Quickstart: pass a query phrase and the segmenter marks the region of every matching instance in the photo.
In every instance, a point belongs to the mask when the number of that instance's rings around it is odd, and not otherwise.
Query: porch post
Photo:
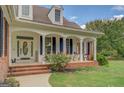
[[[98,60],[97,59],[96,56],[97,50],[96,46],[97,47],[96,43],[97,43],[96,37],[94,40],[94,61]]]
[[[9,51],[9,66],[13,65],[12,64],[11,60],[12,54],[11,50],[12,48],[12,24],[11,26],[12,22],[11,22],[10,26],[9,37],[9,49],[8,47]]]
[[[82,63],[83,59],[83,39],[80,39],[80,60]]]
[[[87,50],[87,41],[85,39],[84,44],[84,57],[85,55],[84,60],[87,61],[87,56],[86,58]]]
[[[56,38],[56,54],[59,53],[60,53],[60,40],[59,42],[60,39],[58,35]]]
[[[63,37],[63,53],[66,54],[66,37]]]
[[[45,58],[44,60],[45,56],[45,35],[42,35],[42,45],[43,43],[42,48],[42,50],[43,54],[42,52],[43,56],[43,65],[45,62]]]

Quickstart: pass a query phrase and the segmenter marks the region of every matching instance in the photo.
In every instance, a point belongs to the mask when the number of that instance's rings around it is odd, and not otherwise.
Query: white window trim
[[[33,9],[31,5],[29,5],[29,9],[30,7],[29,12],[29,16],[25,17],[22,15],[22,6],[24,5],[19,5],[18,10],[18,17],[21,18],[31,20],[33,19]]]

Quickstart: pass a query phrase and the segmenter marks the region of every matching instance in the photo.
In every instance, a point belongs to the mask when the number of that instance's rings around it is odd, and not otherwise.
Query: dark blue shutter
[[[88,41],[88,50],[87,51],[89,52],[87,52],[89,56],[90,52],[90,43]]]
[[[2,56],[3,52],[3,13],[1,9],[0,10],[0,58]]]
[[[51,38],[53,39],[53,45],[52,43],[53,49],[53,53],[56,53],[56,38],[55,37]]]
[[[42,56],[42,49],[43,51],[42,47],[43,43],[42,40],[42,36],[40,36],[40,53]]]
[[[70,54],[74,53],[73,52],[73,41],[74,40],[70,39]]]
[[[63,38],[60,38],[60,53],[64,52],[63,51]]]

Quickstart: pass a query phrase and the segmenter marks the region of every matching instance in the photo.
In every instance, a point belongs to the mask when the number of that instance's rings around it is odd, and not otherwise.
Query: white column
[[[76,45],[77,47],[76,43],[76,39],[73,39],[73,55],[75,51],[76,53]]]
[[[94,43],[94,61],[98,60],[97,59],[96,57],[97,49],[97,40],[95,38]]]
[[[66,37],[63,37],[63,51],[65,55],[66,53]]]
[[[56,53],[60,53],[60,40],[59,42],[60,38],[58,35],[56,38]]]
[[[39,61],[38,59],[39,63],[41,63],[41,56],[40,51],[41,51],[40,47],[41,49],[40,45],[41,41],[40,43],[40,34],[38,39],[39,43],[38,50],[39,57]]]
[[[84,60],[87,61],[87,55],[86,57],[87,51],[87,41],[84,41]]]
[[[43,48],[42,52],[44,53],[41,54],[45,55],[45,35],[43,35],[42,38]]]
[[[80,60],[82,63],[83,59],[83,39],[80,39]]]
[[[13,65],[12,64],[11,62],[12,52],[11,53],[12,46],[12,22],[10,25],[9,38],[9,66]]]
[[[42,52],[43,58],[42,56],[43,60],[42,58],[43,63],[42,61],[43,65],[45,62],[45,57],[44,59],[45,55],[45,35],[43,35],[42,38]]]

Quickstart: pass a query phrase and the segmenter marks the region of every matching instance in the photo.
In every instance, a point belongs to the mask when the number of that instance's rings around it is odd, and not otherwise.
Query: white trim
[[[94,40],[96,38],[92,36],[93,37],[79,35],[75,35],[70,33],[71,34],[67,34],[60,32],[51,32],[47,30],[39,30],[26,28],[14,27],[13,31],[11,32],[23,31],[27,31],[36,33],[42,35],[47,35],[45,36],[55,34],[55,35],[59,35],[61,37],[66,37],[66,38],[70,37],[74,37],[80,39],[83,37],[85,39],[90,39]]]
[[[45,58],[44,60],[45,54],[45,35],[42,35],[42,59],[43,57],[42,63],[45,64]]]
[[[41,57],[40,53],[41,49],[40,51],[40,44],[41,46],[40,41],[40,36],[42,35],[39,35],[38,42],[39,40],[39,44],[38,49],[39,47],[38,54],[38,60],[39,58],[38,62],[41,63],[41,58],[40,55]]]
[[[63,37],[63,51],[65,55],[66,53],[66,37]]]
[[[64,27],[52,24],[39,23],[26,20],[21,20],[23,19],[16,18],[17,21],[29,23],[43,26],[52,27],[61,29],[70,30],[72,30],[78,32],[92,34],[99,35],[103,35],[105,34],[100,32],[86,31],[82,29],[78,29],[66,27],[62,26]],[[72,32],[73,31],[71,31],[71,32]]]
[[[14,16],[17,17],[15,10],[15,8],[16,7],[12,6],[14,12]]]
[[[10,67],[12,65],[11,60],[11,53],[12,45],[11,47],[12,43],[12,27],[10,22],[9,29],[9,65]]]
[[[98,60],[97,59],[96,52],[97,54],[97,39],[94,39],[94,61]]]
[[[87,54],[86,56],[87,52],[87,42],[88,41],[84,40],[84,60],[87,61]]]
[[[60,37],[56,36],[56,54],[59,53],[60,53]]]
[[[80,39],[80,60],[82,63],[83,59],[83,39]]]

